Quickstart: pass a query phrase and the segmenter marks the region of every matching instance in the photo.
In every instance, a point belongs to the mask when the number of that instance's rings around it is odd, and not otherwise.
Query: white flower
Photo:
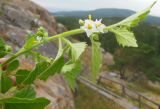
[[[84,30],[87,34],[88,38],[89,37],[94,33],[100,33],[98,32],[104,33],[104,29],[107,27],[103,24],[102,25],[102,21],[101,23],[102,19],[98,20],[96,18],[96,21],[91,20],[92,16],[90,15],[87,17],[89,18],[84,21],[83,20],[79,20],[80,25],[82,25],[80,28]]]
[[[42,37],[41,36],[37,36],[36,39],[39,43],[42,39]]]
[[[98,20],[96,18],[95,24],[99,32],[104,33],[104,29],[107,27],[103,24],[102,23],[102,19]]]
[[[82,29],[86,32],[88,37],[90,37],[93,33],[98,32],[98,31],[94,22],[94,21],[88,19],[84,21],[84,25],[80,27],[82,28],[80,29]]]

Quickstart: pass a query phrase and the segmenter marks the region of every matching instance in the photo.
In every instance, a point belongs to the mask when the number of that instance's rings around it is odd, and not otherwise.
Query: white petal
[[[98,32],[100,31],[96,28],[93,28],[92,31],[94,33]]]
[[[107,27],[103,24],[97,28],[101,33],[104,33],[104,29]]]
[[[98,20],[100,21],[101,22],[102,22],[102,18]]]
[[[90,37],[93,33],[89,31],[90,32],[86,32],[87,36]]]
[[[37,41],[41,41],[42,39],[42,37],[41,36],[37,36],[36,39]]]
[[[93,20],[88,20],[88,19],[84,21],[84,26],[79,27],[84,30],[86,33],[89,38],[90,36],[90,35],[94,34],[92,33],[101,32],[97,29],[96,24]],[[90,29],[89,30],[88,25],[91,25],[92,28]],[[95,21],[100,22],[98,20]]]

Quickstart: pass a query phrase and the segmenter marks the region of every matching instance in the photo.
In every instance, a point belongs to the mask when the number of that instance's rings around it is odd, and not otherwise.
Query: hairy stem
[[[34,45],[30,48],[27,49],[23,48],[14,55],[8,59],[8,60],[3,63],[2,62],[2,66],[3,66],[9,63],[19,56],[33,49],[34,48],[35,48],[40,45],[47,42],[52,41],[59,38],[64,37],[65,37],[78,34],[83,33],[84,33],[84,30],[80,29],[77,29],[69,31],[53,36],[52,36],[46,39],[46,41],[43,41]]]

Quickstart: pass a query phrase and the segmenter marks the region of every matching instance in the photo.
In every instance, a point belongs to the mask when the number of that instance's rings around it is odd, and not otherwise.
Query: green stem
[[[62,38],[63,41],[70,46],[73,44],[68,40],[64,38]]]
[[[46,57],[36,52],[32,51],[29,52],[34,55],[37,55],[41,58],[39,59],[46,60],[48,62],[50,62],[51,58]]]
[[[52,36],[46,39],[46,41],[43,41],[32,46],[32,47],[28,49],[22,48],[21,50],[11,57],[6,61],[1,65],[3,66],[9,63],[19,56],[33,49],[34,48],[35,48],[40,45],[47,42],[57,39],[63,37],[65,37],[78,34],[83,33],[84,33],[84,30],[80,29],[77,29],[69,31],[53,36]]]

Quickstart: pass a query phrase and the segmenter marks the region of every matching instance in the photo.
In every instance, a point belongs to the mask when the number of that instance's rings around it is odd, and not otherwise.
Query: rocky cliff
[[[39,26],[44,26],[42,27],[46,28],[50,35],[54,35],[61,32],[65,31],[65,27],[62,25],[56,22],[55,18],[47,11],[41,7],[32,2],[28,0],[0,0],[0,37],[3,37],[7,43],[11,45],[14,49],[16,51],[24,44],[26,37],[27,39],[27,34],[30,33],[35,32]],[[44,96],[51,100],[52,102],[50,106],[46,109],[74,109],[74,104],[72,94],[68,86],[64,80],[62,76],[58,75],[55,76],[50,78],[47,82],[37,81],[36,80],[35,86],[36,84],[38,95],[36,96]],[[47,44],[40,48],[40,52],[41,52],[46,55],[52,56],[53,57],[55,56],[57,51],[56,44],[52,42],[52,43]],[[32,65],[31,65],[25,61],[22,67],[27,68],[32,68]]]

